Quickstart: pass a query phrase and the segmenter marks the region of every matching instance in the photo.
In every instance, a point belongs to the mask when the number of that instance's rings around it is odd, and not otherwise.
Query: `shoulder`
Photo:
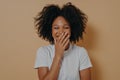
[[[73,49],[78,50],[81,52],[88,51],[84,48],[86,47],[79,46],[75,44],[73,45]]]
[[[42,46],[37,49],[37,53],[47,52],[53,50],[53,45],[49,44],[51,45],[43,46]]]
[[[79,53],[81,55],[87,55],[88,53],[86,48],[81,46],[75,45],[74,43],[73,48],[73,50],[77,51],[77,53]]]

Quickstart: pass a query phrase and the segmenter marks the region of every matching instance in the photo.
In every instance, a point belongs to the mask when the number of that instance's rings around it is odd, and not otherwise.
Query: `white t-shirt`
[[[89,58],[88,54],[85,48],[83,47],[78,47],[80,46],[70,44],[70,45],[69,49],[64,52],[63,60],[62,61],[60,70],[58,80],[80,80],[79,71],[87,68],[92,67],[92,65]],[[37,52],[35,64],[34,68],[36,68],[36,69],[40,67],[48,67],[50,69],[55,53],[55,50],[54,45],[47,45],[49,46],[44,46],[39,48]]]

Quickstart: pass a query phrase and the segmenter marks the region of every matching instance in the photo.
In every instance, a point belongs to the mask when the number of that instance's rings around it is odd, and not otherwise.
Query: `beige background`
[[[35,69],[33,69],[34,63],[35,62],[36,50],[41,46],[49,44],[38,37],[34,28],[34,19],[33,19],[37,14],[43,7],[43,6],[47,4],[54,3],[62,5],[62,4],[67,2],[70,1],[78,7],[88,15],[89,19],[86,30],[86,34],[84,36],[84,40],[77,43],[80,46],[84,46],[88,51],[91,58],[92,64],[93,62],[92,76],[93,80],[120,80],[120,30],[120,0],[50,0],[0,0],[0,80],[38,80],[37,77],[37,73]]]

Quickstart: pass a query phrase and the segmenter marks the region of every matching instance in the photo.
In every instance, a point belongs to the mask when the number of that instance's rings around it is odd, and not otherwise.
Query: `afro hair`
[[[65,4],[61,9],[58,5],[52,4],[48,5],[44,7],[40,13],[36,16],[35,21],[35,27],[37,30],[38,35],[44,39],[48,41],[52,44],[54,44],[54,40],[52,36],[52,24],[55,19],[59,16],[60,16],[64,17],[67,22],[68,20],[68,24],[69,23],[71,28],[71,32],[70,41],[75,43],[81,39],[83,38],[83,32],[85,32],[86,22],[87,24],[87,18],[86,14],[83,13],[80,9],[73,5],[71,4],[73,3],[68,2],[70,3]]]

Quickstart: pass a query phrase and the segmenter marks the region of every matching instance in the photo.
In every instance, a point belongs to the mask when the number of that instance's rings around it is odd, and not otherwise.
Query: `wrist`
[[[58,55],[56,55],[55,54],[54,59],[58,60],[62,60],[62,56]]]
[[[60,65],[61,67],[62,61],[62,57],[60,56],[55,55],[53,60],[59,64],[57,65]]]

